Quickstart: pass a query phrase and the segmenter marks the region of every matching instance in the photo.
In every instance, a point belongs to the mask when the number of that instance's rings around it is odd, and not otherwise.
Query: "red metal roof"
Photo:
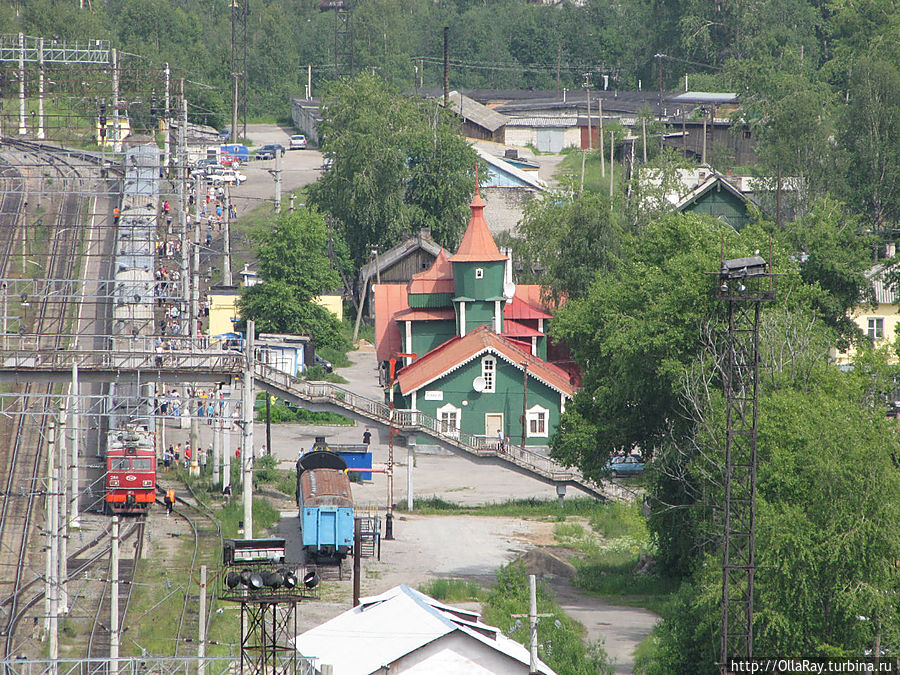
[[[574,389],[565,371],[534,356],[484,326],[480,326],[461,338],[454,337],[402,369],[397,377],[401,392],[404,395],[417,390],[447,373],[456,369],[485,352],[492,352],[521,370],[523,362],[527,364],[529,375],[571,398],[574,394]]]
[[[414,275],[408,284],[408,291],[412,294],[437,293],[453,293],[454,289],[452,266],[445,252],[442,248],[429,269]]]
[[[540,309],[541,305],[535,306],[531,304],[522,297],[531,298],[530,291],[525,289],[535,288],[540,289],[540,286],[528,286],[516,285],[516,293],[511,303],[504,308],[504,318],[521,320],[526,319],[532,320],[537,319],[548,319],[552,318],[550,314]]]
[[[484,204],[476,188],[476,193],[470,206],[472,215],[463,238],[457,251],[449,260],[453,262],[479,262],[506,261],[508,257],[500,253],[490,233],[483,214]]]
[[[515,337],[519,338],[524,337],[539,337],[545,334],[529,326],[507,318],[504,318],[504,330],[502,334],[503,337]]]
[[[401,335],[395,319],[396,314],[405,310],[409,310],[407,288],[402,284],[376,284],[373,288],[375,303],[375,328],[376,354],[379,361],[387,361],[397,353],[403,351]]]

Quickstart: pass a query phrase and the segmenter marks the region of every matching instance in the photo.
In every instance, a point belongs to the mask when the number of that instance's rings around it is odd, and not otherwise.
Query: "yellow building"
[[[234,324],[240,317],[237,307],[237,303],[242,289],[238,286],[227,286],[217,285],[210,288],[208,293],[207,300],[209,304],[209,336],[214,344],[216,336],[228,334],[234,332]],[[323,307],[335,315],[341,321],[343,317],[343,300],[341,295],[322,295],[312,301]]]
[[[864,335],[871,340],[876,348],[892,343],[897,338],[898,324],[900,324],[900,313],[898,313],[898,294],[888,286],[884,277],[884,265],[876,265],[867,272],[867,277],[871,280],[875,298],[875,305],[863,305],[856,308],[851,315],[852,320],[859,326]],[[834,353],[836,364],[843,365],[852,362],[856,352],[855,347],[851,346],[848,350]]]
[[[336,316],[340,322],[343,318],[343,299],[341,295],[336,294],[320,295],[312,300],[313,302],[323,307]]]
[[[236,286],[211,286],[207,298],[209,305],[209,337],[216,343],[215,336],[228,334],[234,332],[234,321],[240,317],[237,308],[237,301],[240,296],[240,288]]]

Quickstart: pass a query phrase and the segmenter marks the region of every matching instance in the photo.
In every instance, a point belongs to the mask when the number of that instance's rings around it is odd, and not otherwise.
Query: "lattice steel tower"
[[[237,143],[238,135],[238,119],[240,114],[242,126],[242,136],[246,139],[247,111],[246,103],[247,43],[247,17],[249,13],[249,0],[231,0],[231,14],[232,28],[231,51],[232,95],[232,142]]]
[[[723,542],[723,569],[721,614],[720,673],[730,673],[729,660],[733,658],[750,658],[753,651],[753,607],[755,564],[755,527],[756,505],[759,327],[761,304],[775,299],[773,276],[766,261],[758,256],[723,261],[719,274],[718,298],[728,303],[728,334],[724,389],[726,404],[725,490]]]

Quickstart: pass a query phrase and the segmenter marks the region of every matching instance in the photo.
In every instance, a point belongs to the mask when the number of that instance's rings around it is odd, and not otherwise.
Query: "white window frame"
[[[475,278],[478,279],[483,279],[484,275],[484,269],[482,268],[476,268],[475,271]]]
[[[884,321],[883,317],[869,317],[868,320],[867,334],[870,339],[874,341],[881,341],[884,337]]]
[[[461,416],[462,410],[451,403],[448,403],[436,410],[436,416],[439,422],[439,429],[442,434],[453,436],[458,436],[461,425]],[[455,428],[447,426],[447,422],[443,419],[445,415],[451,415],[455,415],[456,420],[456,424]]]
[[[545,438],[549,437],[549,421],[550,413],[549,409],[536,405],[526,411],[526,437],[531,438]],[[537,425],[542,422],[542,429],[532,430],[532,421]]]
[[[496,389],[497,365],[497,359],[493,356],[487,356],[481,359],[481,375],[485,382],[485,388],[483,393],[495,393]]]

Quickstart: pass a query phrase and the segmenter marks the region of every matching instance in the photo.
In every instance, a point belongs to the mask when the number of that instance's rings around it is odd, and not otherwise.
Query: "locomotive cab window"
[[[151,458],[132,458],[132,469],[136,471],[148,471],[152,469],[152,462]]]
[[[109,466],[110,470],[129,470],[129,458],[110,458],[109,462]]]

